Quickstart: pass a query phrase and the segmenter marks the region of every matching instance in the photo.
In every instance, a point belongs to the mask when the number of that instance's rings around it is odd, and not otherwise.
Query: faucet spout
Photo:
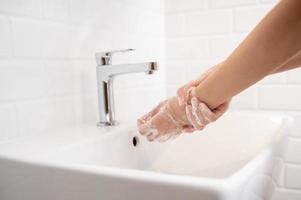
[[[125,64],[107,65],[103,65],[97,66],[98,70],[98,76],[100,80],[105,81],[112,78],[117,75],[126,74],[131,73],[144,72],[147,74],[152,74],[155,72],[154,71],[158,70],[158,66],[157,62],[146,62],[144,63]]]
[[[120,52],[126,52],[134,50],[132,49],[128,49],[124,50],[120,50],[109,52],[101,53],[97,53],[96,56],[97,64],[96,68],[97,78],[98,96],[99,110],[99,119],[98,126],[111,126],[118,125],[118,123],[115,119],[115,112],[114,99],[113,88],[114,76],[118,75],[130,73],[144,72],[147,74],[153,74],[157,69],[158,71],[158,66],[157,62],[149,62],[129,64],[120,64],[112,65],[112,57],[113,53]]]

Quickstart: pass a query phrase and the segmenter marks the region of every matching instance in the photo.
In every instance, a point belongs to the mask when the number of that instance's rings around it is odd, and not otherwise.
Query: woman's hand
[[[199,101],[197,97],[193,97],[191,91],[196,87],[203,81],[212,73],[217,69],[218,65],[211,68],[203,74],[198,78],[194,80],[191,81],[177,90],[177,93],[180,105],[184,105],[186,106],[185,110],[187,118],[191,125],[184,128],[183,127],[183,132],[192,132],[196,130],[201,130],[205,128],[205,126],[214,121],[215,121],[224,114],[227,110],[229,106],[230,102],[230,100],[227,101],[219,106],[213,110],[210,110],[206,104],[202,102]]]
[[[179,135],[183,132],[192,132],[196,130],[201,130],[209,123],[216,120],[218,118],[228,109],[229,102],[224,103],[217,108],[212,111],[203,103],[196,98],[191,96],[190,91],[200,83],[205,80],[214,69],[214,67],[205,73],[198,79],[192,81],[182,87],[178,91],[178,97],[173,97],[160,103],[152,110],[148,113],[137,120],[138,131],[143,135],[146,136],[149,141],[157,140],[162,142],[175,137]]]
[[[191,105],[187,105],[186,108],[186,115],[188,119],[188,121],[192,124],[193,128],[190,127],[186,129],[183,129],[184,132],[192,132],[196,130],[202,130],[210,123],[215,121],[220,117],[228,110],[230,102],[230,100],[222,104],[213,110],[210,110],[206,104],[202,102],[199,101],[196,97],[192,97],[191,100]]]
[[[178,87],[177,94],[179,100],[179,104],[182,105],[187,105],[189,100],[189,94],[191,90],[195,87],[196,87],[207,78],[210,74],[216,70],[216,67],[219,65],[217,65],[210,68],[204,73],[199,77],[190,81],[186,84],[179,88]]]
[[[181,106],[179,105],[177,97],[173,97],[160,103],[151,111],[137,120],[138,131],[143,135],[146,136],[149,141],[152,141],[156,140],[161,141],[165,141],[172,137],[178,136],[182,131],[184,127],[188,126],[188,122],[187,118],[185,114],[185,106]]]

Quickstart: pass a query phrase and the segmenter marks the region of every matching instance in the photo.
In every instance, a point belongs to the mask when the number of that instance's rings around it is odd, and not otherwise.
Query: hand
[[[178,90],[178,94],[183,94],[179,95],[183,100],[181,104],[178,97],[173,97],[160,103],[151,111],[137,120],[138,131],[143,135],[146,136],[149,141],[155,141],[153,140],[164,141],[176,137],[184,131],[187,132],[192,132],[196,130],[200,130],[204,128],[208,123],[207,121],[213,121],[215,120],[224,113],[224,109],[228,108],[228,103],[221,106],[212,111],[203,103],[197,101],[190,104],[187,102],[190,97],[189,92],[208,76],[210,72],[215,68],[209,70],[198,79],[190,82],[186,85]],[[199,117],[203,112],[205,117]]]
[[[228,110],[230,102],[230,100],[222,104],[213,110],[210,110],[206,104],[202,102],[199,101],[196,97],[192,97],[191,100],[191,105],[187,105],[185,110],[188,120],[193,126],[193,128],[185,129],[182,131],[187,132],[192,132],[196,130],[202,130],[210,123],[215,121],[220,117]]]
[[[188,105],[189,98],[189,94],[192,89],[196,87],[208,77],[211,73],[215,71],[218,66],[219,65],[217,65],[210,68],[204,73],[199,77],[190,81],[186,84],[178,89],[177,91],[177,95],[179,100],[179,104],[182,105]]]
[[[185,113],[185,106],[179,106],[177,97],[173,97],[169,99],[162,102],[158,105],[151,111],[137,120],[138,131],[143,135],[146,136],[149,141],[157,140],[162,142],[179,135],[186,126],[192,126],[189,123]]]
[[[198,79],[190,81],[190,82],[183,86],[179,88],[177,92],[180,106],[181,105],[186,105],[185,111],[187,116],[188,120],[192,126],[187,127],[183,129],[183,132],[188,132],[188,133],[192,132],[196,130],[200,130],[204,129],[206,125],[207,125],[211,122],[215,121],[225,113],[229,107],[230,101],[232,100],[229,100],[219,106],[213,110],[210,110],[206,104],[202,102],[199,101],[196,97],[192,97],[191,92],[196,87],[203,81],[213,72],[217,69],[217,66],[215,66],[211,68],[200,77]]]

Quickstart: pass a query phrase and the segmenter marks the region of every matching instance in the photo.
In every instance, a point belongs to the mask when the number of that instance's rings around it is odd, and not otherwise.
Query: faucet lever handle
[[[112,56],[116,53],[124,53],[136,50],[132,48],[127,48],[129,49],[116,50],[105,52],[99,52],[95,54],[97,64],[100,65],[110,65],[112,61],[110,60],[112,60]]]
[[[124,53],[136,50],[132,48],[127,48],[129,49],[115,50],[103,53],[106,54],[104,55],[111,56],[116,53]]]

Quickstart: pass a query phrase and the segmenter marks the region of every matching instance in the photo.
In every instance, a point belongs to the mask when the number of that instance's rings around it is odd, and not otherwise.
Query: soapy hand
[[[177,97],[173,97],[169,99],[162,102],[158,105],[151,111],[137,120],[138,129],[141,134],[147,137],[149,141],[157,140],[161,142],[168,140],[168,139],[177,137],[181,133],[184,128],[191,126],[189,123],[185,113],[185,105],[181,106],[179,105]]]
[[[183,132],[192,132],[196,130],[202,130],[210,123],[215,121],[225,113],[229,107],[230,101],[228,101],[222,104],[213,110],[210,110],[206,104],[202,102],[199,101],[196,97],[192,97],[191,100],[191,105],[187,105],[185,110],[188,121],[192,124],[193,128],[185,128],[184,127]]]
[[[180,105],[179,102],[178,97],[173,97],[160,103],[152,110],[148,113],[137,120],[138,131],[143,135],[150,141],[158,140],[160,142],[175,138],[184,132],[192,132],[196,130],[201,130],[210,122],[216,120],[219,115],[220,111],[212,112],[205,104],[200,102],[194,97],[191,99],[192,105],[188,105],[184,104]]]
[[[202,102],[199,101],[198,98],[193,96],[191,91],[196,87],[203,81],[213,72],[217,69],[217,66],[214,66],[207,71],[200,77],[196,79],[191,81],[185,85],[179,88],[177,92],[180,106],[181,105],[186,105],[185,109],[188,120],[192,126],[183,129],[183,132],[192,132],[196,130],[201,130],[205,128],[205,126],[214,121],[215,121],[224,114],[227,110],[229,106],[231,100],[229,100],[219,106],[213,110],[210,110],[206,104]]]
[[[190,82],[177,90],[178,97],[173,97],[160,103],[152,110],[148,113],[137,120],[138,129],[141,134],[147,137],[148,140],[151,141],[157,140],[161,142],[165,141],[172,138],[175,138],[179,135],[184,132],[192,132],[196,130],[201,130],[208,124],[213,121],[217,119],[227,110],[230,101],[228,101],[211,111],[206,104],[199,101],[196,97],[192,96],[191,91],[196,87],[210,75],[210,73],[214,71],[215,67],[210,69],[199,78]]]

